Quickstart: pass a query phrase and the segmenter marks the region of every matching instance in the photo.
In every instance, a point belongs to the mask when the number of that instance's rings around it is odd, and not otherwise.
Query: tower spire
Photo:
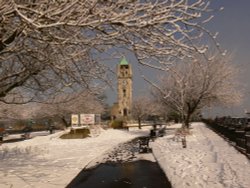
[[[128,63],[125,57],[123,55],[123,57],[120,62],[120,65],[128,65]]]

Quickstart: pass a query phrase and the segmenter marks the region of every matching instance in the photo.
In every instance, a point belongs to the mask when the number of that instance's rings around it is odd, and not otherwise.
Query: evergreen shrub
[[[111,123],[111,127],[115,129],[122,129],[123,127],[123,121],[121,120],[113,120]]]

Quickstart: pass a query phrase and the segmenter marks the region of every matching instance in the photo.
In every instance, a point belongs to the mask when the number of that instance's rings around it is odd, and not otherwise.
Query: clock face
[[[127,85],[127,80],[123,80],[122,82],[123,86]]]

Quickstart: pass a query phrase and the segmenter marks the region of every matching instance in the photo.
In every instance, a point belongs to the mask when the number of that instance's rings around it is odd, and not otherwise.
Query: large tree
[[[151,67],[166,70],[174,60],[189,57],[196,53],[204,53],[207,47],[200,39],[209,37],[212,41],[215,37],[202,26],[210,20],[211,12],[208,6],[211,0],[167,0],[163,1],[111,0],[17,0],[1,0],[0,5],[0,100],[10,102],[21,102],[46,100],[61,92],[74,92],[81,89],[89,89],[90,85],[101,79],[106,81],[107,67],[95,58],[101,53],[110,52],[109,48],[125,48],[130,50],[137,56],[138,62]]]
[[[71,101],[62,102],[60,101],[65,101],[65,99],[59,99],[60,102],[58,103],[49,104],[45,103],[37,104],[38,108],[36,112],[35,113],[37,118],[50,117],[55,117],[59,118],[64,126],[66,127],[70,126],[68,120],[71,114],[99,114],[103,113],[104,109],[104,105],[103,96],[99,96],[91,94],[88,92],[84,92],[79,95],[73,99],[69,100]]]
[[[241,97],[240,91],[237,83],[237,77],[236,77],[238,70],[230,63],[230,59],[222,56],[217,56],[211,60],[207,60],[203,57],[199,57],[196,61],[186,62],[172,68],[169,71],[162,79],[159,87],[155,88],[153,93],[158,99],[161,104],[164,104],[172,110],[178,113],[182,118],[184,128],[189,128],[189,123],[192,116],[196,113],[201,111],[204,107],[222,105],[230,105],[239,102]]]
[[[79,114],[83,113],[98,114],[102,114],[104,111],[104,102],[105,96],[92,94],[86,91],[79,94],[70,94],[74,96],[65,96],[61,95],[57,97],[54,103],[44,103],[46,102],[40,103],[14,104],[7,104],[0,101],[0,120],[16,120],[39,119],[48,118],[52,119],[55,118],[59,120],[62,125],[66,127],[70,125],[69,119],[71,114]],[[70,97],[70,100],[66,99]]]
[[[22,104],[23,105],[17,104],[8,104],[1,102],[0,103],[0,120],[23,120],[33,118],[37,117],[36,116],[36,112],[40,109],[38,105],[34,103]]]

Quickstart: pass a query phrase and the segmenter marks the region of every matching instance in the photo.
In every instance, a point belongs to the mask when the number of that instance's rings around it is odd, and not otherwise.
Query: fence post
[[[246,127],[245,129],[245,133],[246,143],[245,141],[246,145],[246,152],[249,157],[250,155],[250,127]]]
[[[245,152],[246,150],[246,138],[245,131],[243,130],[236,130],[236,146],[240,151]]]

